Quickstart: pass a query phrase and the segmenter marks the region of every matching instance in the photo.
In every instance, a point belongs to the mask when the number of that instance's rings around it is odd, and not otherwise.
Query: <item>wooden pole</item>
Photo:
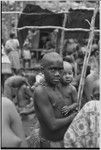
[[[94,11],[93,16],[91,21],[90,30],[89,38],[86,50],[85,59],[84,57],[84,62],[82,70],[80,82],[78,92],[78,97],[79,111],[81,107],[81,105],[82,95],[84,87],[85,76],[86,74],[87,67],[91,52],[92,44],[94,36],[94,31],[95,21],[96,15],[98,11],[98,5],[97,5]]]
[[[74,32],[75,31],[80,31],[89,32],[90,30],[91,29],[77,28],[68,28],[68,29],[64,27],[56,26],[24,26],[16,29],[18,30],[18,31],[26,29],[58,29],[66,31]],[[95,29],[94,32],[100,32],[100,29]]]
[[[60,47],[60,54],[62,57],[64,43],[65,33],[65,32],[66,31],[62,30],[61,34]],[[65,28],[67,20],[67,14],[68,13],[64,14],[63,27]]]

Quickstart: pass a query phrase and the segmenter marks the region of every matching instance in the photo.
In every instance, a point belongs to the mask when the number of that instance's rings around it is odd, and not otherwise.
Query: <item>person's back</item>
[[[10,39],[6,42],[5,47],[6,52],[11,62],[11,66],[13,73],[17,74],[19,69],[20,69],[21,65],[20,67],[20,57],[19,46],[19,42],[16,38],[15,40],[15,34],[14,33],[10,33]]]
[[[17,39],[9,39],[6,43],[5,47],[8,47],[8,45],[10,49],[11,48],[13,50],[17,50],[17,49],[19,45],[19,43]]]
[[[13,103],[8,98],[4,97],[2,97],[2,147],[6,148],[9,147],[27,147],[27,142],[26,144],[24,132],[22,127],[22,123],[19,115]]]
[[[15,38],[15,34],[14,33],[10,33],[10,39],[8,39],[5,45],[5,48],[8,49],[8,48],[14,51],[17,51],[19,47],[19,43],[18,39]]]

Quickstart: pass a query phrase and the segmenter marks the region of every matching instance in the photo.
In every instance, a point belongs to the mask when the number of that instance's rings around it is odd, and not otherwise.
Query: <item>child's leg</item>
[[[29,69],[31,66],[31,60],[29,58],[28,63]]]

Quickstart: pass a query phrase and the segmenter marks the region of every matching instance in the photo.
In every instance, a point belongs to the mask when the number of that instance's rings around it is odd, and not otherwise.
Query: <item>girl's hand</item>
[[[71,108],[70,107],[66,105],[67,106],[64,106],[61,110],[62,114],[66,115],[70,112]]]
[[[78,103],[76,103],[72,104],[71,106],[69,106],[71,110],[77,109],[78,107]]]
[[[79,104],[75,103],[69,106],[65,105],[67,106],[65,106],[61,109],[62,113],[62,114],[66,115],[72,110],[73,110],[77,109],[78,105]]]

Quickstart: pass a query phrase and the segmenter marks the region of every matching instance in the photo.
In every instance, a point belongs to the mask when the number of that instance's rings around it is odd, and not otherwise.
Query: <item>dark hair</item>
[[[75,69],[73,64],[65,60],[63,61],[69,63],[72,67],[73,77],[75,74]]]
[[[42,57],[41,62],[41,67],[43,68],[47,66],[52,62],[54,61],[54,60],[59,62],[60,60],[62,64],[63,63],[63,59],[62,58],[58,53],[54,52],[50,52],[46,54]]]
[[[1,38],[1,44],[4,44],[4,40],[5,39]]]
[[[70,62],[68,63],[73,63],[73,58],[71,56],[67,56],[63,58],[63,61]]]
[[[84,55],[82,51],[79,51],[78,54],[78,58],[80,58],[84,59],[85,53]]]
[[[72,66],[73,76],[75,76],[75,69],[73,64]]]
[[[89,64],[87,67],[86,73],[86,77],[90,74],[91,66]]]
[[[15,34],[14,33],[10,33],[10,38],[14,38]]]
[[[36,81],[36,74],[30,73],[28,74],[25,75],[25,76],[28,81],[28,82],[32,87]]]

